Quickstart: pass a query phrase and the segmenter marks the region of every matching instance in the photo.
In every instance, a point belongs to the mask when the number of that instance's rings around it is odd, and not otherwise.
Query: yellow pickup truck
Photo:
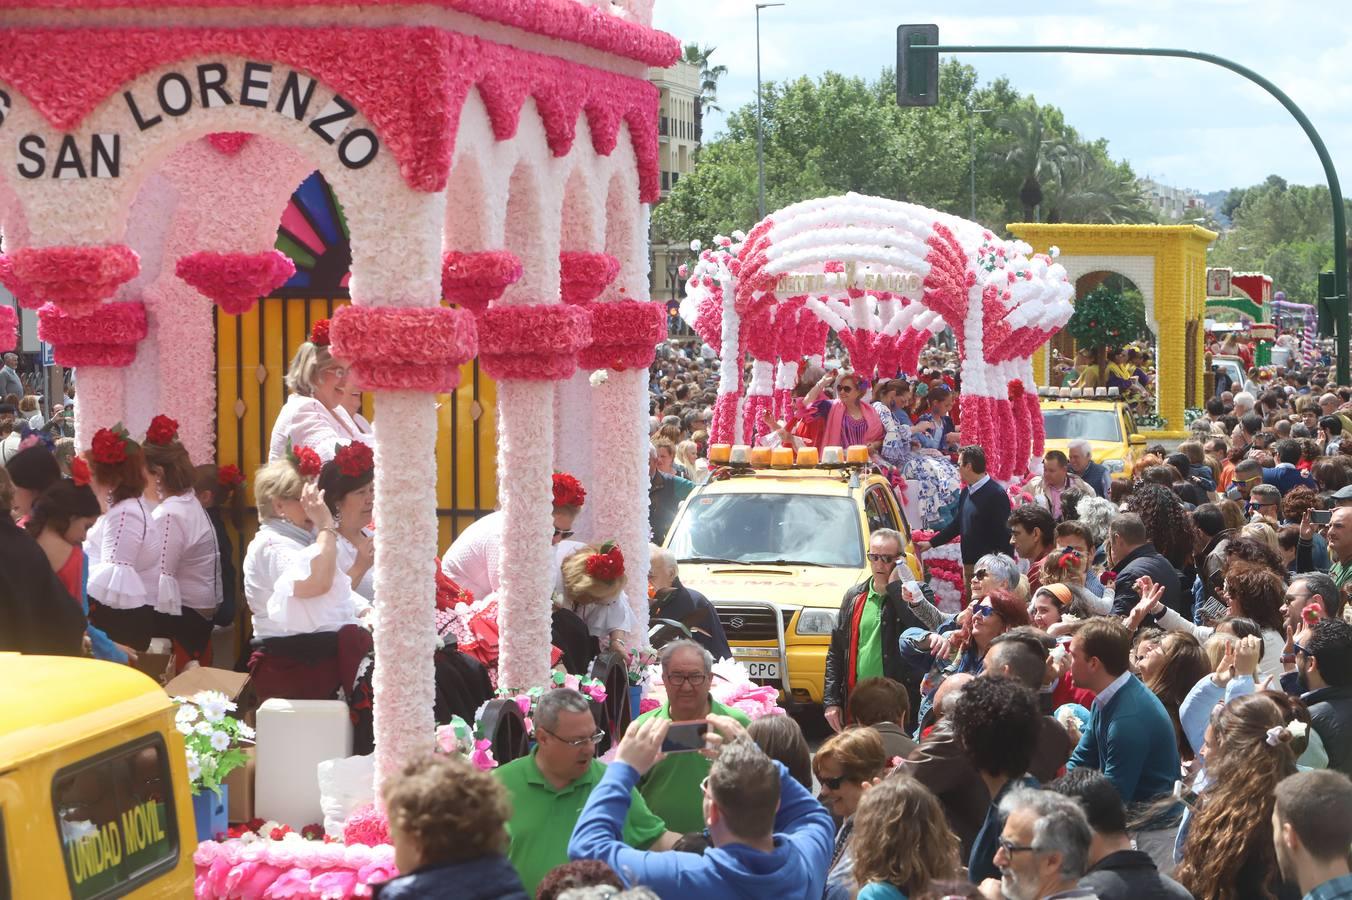
[[[909,528],[887,480],[879,476],[818,467],[759,470],[702,485],[685,500],[665,543],[678,559],[681,582],[707,596],[716,607],[735,658],[745,664],[754,680],[779,687],[788,701],[821,704],[826,655],[844,593],[870,576],[866,555],[870,532],[884,528],[897,530],[905,537],[907,562],[915,578],[922,572],[910,540]]]
[[[175,727],[175,706],[160,685],[131,667],[88,659],[0,653],[0,681],[6,698],[0,704],[0,898],[183,898],[193,896],[196,835],[183,740]]]

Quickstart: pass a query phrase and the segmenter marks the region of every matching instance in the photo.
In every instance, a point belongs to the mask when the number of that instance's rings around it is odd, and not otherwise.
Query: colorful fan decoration
[[[280,296],[346,297],[350,274],[351,254],[348,227],[341,205],[331,187],[317,170],[306,178],[294,193],[283,214],[275,247],[294,261],[297,271],[276,294]]]

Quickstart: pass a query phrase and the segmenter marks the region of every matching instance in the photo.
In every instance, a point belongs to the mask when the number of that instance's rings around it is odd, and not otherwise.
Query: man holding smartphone
[[[711,714],[732,719],[744,726],[751,720],[743,713],[720,703],[711,696],[713,656],[699,644],[691,640],[679,640],[663,646],[659,659],[668,700],[666,704],[639,717],[631,723],[627,733],[634,733],[645,721],[666,720],[676,729],[680,723],[703,723]],[[665,822],[668,828],[679,833],[699,832],[704,828],[703,801],[700,785],[709,773],[710,761],[698,752],[704,742],[698,741],[675,752],[670,752],[644,775],[637,788],[650,809]]]

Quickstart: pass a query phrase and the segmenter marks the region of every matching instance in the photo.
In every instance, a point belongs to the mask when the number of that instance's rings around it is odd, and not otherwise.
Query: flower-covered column
[[[338,311],[332,323],[332,353],[348,362],[356,383],[375,392],[375,614],[374,727],[377,787],[407,760],[427,751],[434,724],[435,583],[432,565],[437,556],[436,473],[434,463],[436,432],[435,393],[455,388],[459,367],[476,352],[475,324],[469,312],[441,306],[441,225],[444,220],[445,194],[418,193],[393,180],[380,207],[399,210],[397,215],[381,216],[376,208],[350,212],[354,250],[352,286],[355,305]]]

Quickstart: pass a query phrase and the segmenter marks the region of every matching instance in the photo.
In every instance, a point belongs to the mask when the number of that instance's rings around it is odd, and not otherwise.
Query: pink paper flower
[[[18,316],[16,310],[9,306],[0,306],[0,352],[7,352],[13,350],[17,342],[17,328]]]
[[[579,352],[579,363],[585,368],[606,368],[616,371],[635,369],[645,369],[653,363],[656,346],[666,338],[666,315],[664,303],[621,300],[594,304],[588,308],[591,319],[591,343]]]
[[[344,869],[333,869],[314,876],[310,883],[310,890],[313,895],[317,895],[321,900],[346,900],[353,896],[357,883],[357,873],[353,871]]]
[[[562,304],[539,304],[489,308],[479,319],[479,357],[482,368],[494,379],[559,380],[570,377],[576,370],[578,351],[591,342],[590,319],[584,310]]]
[[[475,313],[483,312],[490,302],[501,297],[506,288],[520,279],[523,269],[520,260],[508,250],[467,253],[449,250],[443,257],[442,286],[444,298]]]
[[[38,333],[41,339],[53,345],[54,355],[58,364],[72,366],[98,366],[121,367],[128,365],[134,360],[138,343],[147,336],[148,328],[145,306],[140,300],[100,304],[88,314],[78,317],[61,310],[53,304],[46,304],[39,311]]]
[[[0,281],[14,296],[20,307],[27,309],[37,309],[43,305],[43,300],[33,292],[31,288],[26,284],[14,273],[13,261],[8,255],[0,255]]]
[[[332,319],[331,330],[333,353],[349,363],[359,385],[375,390],[417,390],[436,393],[454,390],[459,383],[459,368],[475,356],[478,345],[478,332],[474,318],[465,310],[442,307],[369,307],[347,306],[336,311]]]
[[[179,258],[175,274],[215,303],[227,314],[238,315],[251,310],[258,300],[284,284],[295,272],[294,263],[280,251],[271,250],[260,253],[220,253],[204,251]]]
[[[54,303],[65,312],[74,316],[85,316],[94,311],[101,301],[113,295],[120,286],[135,276],[139,270],[139,256],[127,245],[102,246],[59,246],[22,248],[13,254],[13,273],[37,295]]]
[[[361,807],[351,815],[344,826],[343,835],[344,842],[349,845],[358,844],[373,846],[390,843],[388,819],[374,805],[368,804]]]
[[[253,135],[248,132],[218,132],[207,135],[207,141],[219,152],[227,156],[234,156],[241,152],[244,146],[252,139]]]
[[[620,263],[616,258],[608,254],[577,251],[560,252],[561,299],[565,303],[577,305],[589,303],[597,298],[619,273]]]

